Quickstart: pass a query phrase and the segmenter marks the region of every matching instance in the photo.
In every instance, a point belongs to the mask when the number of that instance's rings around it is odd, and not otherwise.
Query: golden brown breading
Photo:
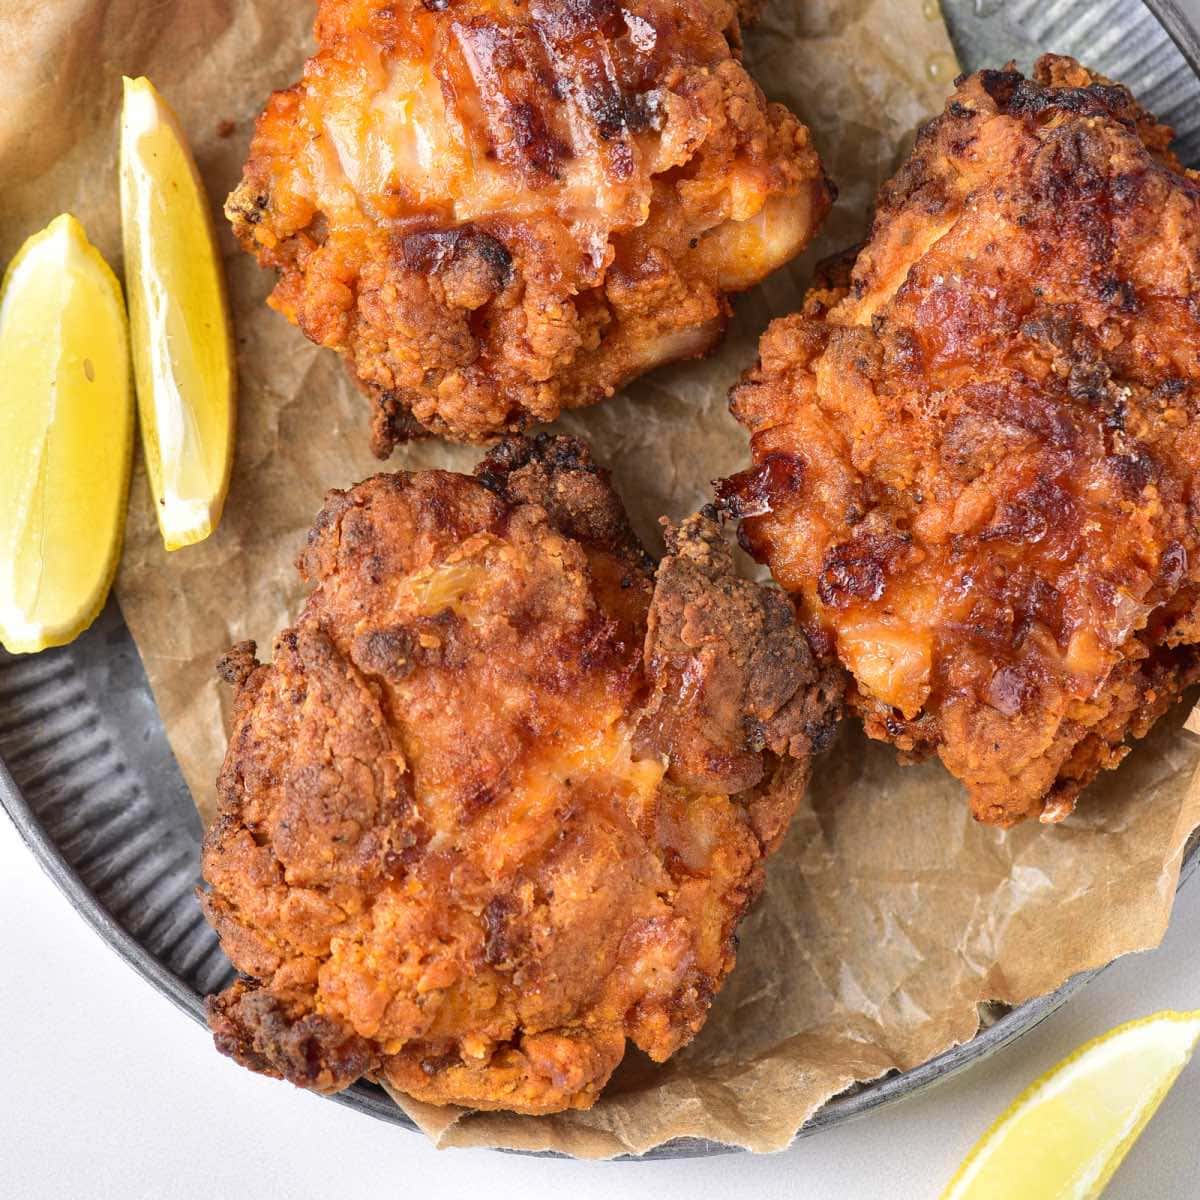
[[[738,60],[738,8],[728,0],[411,0],[321,0],[316,25],[317,50],[298,85],[274,95],[260,118],[242,181],[226,209],[242,245],[281,274],[270,302],[316,342],[340,351],[375,405],[372,447],[385,458],[397,441],[429,432],[460,440],[483,440],[597,401],[657,364],[706,353],[720,336],[730,310],[724,294],[750,287],[805,246],[832,199],[807,130],[781,105],[767,103]]]
[[[624,1052],[627,1037],[659,1061],[694,1036],[734,959],[734,926],[763,884],[763,865],[804,792],[811,754],[831,739],[839,686],[817,667],[782,595],[729,577],[731,565],[713,521],[698,515],[670,534],[675,548],[655,577],[607,480],[578,441],[543,438],[502,443],[472,478],[443,472],[382,475],[329,497],[299,566],[315,587],[297,623],[278,637],[272,665],[257,664],[252,643],[234,648],[221,670],[238,688],[230,745],[219,783],[219,817],[205,839],[203,907],[244,978],[208,1004],[217,1046],[251,1068],[323,1091],[338,1090],[365,1074],[427,1101],[536,1113],[591,1105]],[[691,680],[687,698],[673,690],[677,674]]]
[[[733,412],[752,433],[754,468],[724,485],[727,501],[744,515],[743,538],[798,601],[814,644],[847,665],[857,681],[852,702],[871,733],[916,758],[934,750],[967,788],[978,819],[1007,826],[1032,815],[1059,821],[1097,771],[1115,765],[1197,673],[1200,492],[1200,185],[1169,152],[1170,132],[1138,107],[1128,92],[1066,59],[1047,56],[1028,80],[1012,69],[981,72],[961,81],[944,114],[923,130],[910,160],[881,192],[870,241],[812,289],[803,313],[773,323],[761,342],[761,360],[732,395]]]

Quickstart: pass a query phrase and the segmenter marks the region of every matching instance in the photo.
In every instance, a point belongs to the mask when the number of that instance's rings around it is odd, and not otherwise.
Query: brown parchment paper
[[[972,823],[958,786],[937,765],[900,769],[892,752],[847,725],[770,871],[767,892],[743,926],[739,962],[700,1037],[664,1067],[631,1054],[594,1110],[543,1119],[438,1109],[397,1098],[437,1144],[551,1148],[589,1157],[641,1151],[677,1135],[703,1136],[760,1150],[780,1149],[819,1104],[851,1083],[915,1065],[976,1033],[982,1001],[1015,1003],[1050,990],[1072,974],[1158,942],[1169,917],[1183,845],[1200,818],[1200,795],[1192,784],[1200,743],[1182,729],[1183,709],[1171,715],[1121,768],[1088,791],[1078,813],[1060,827],[1024,826],[1007,834]],[[317,350],[262,303],[272,281],[235,247],[220,216],[241,370],[238,455],[224,521],[208,542],[168,555],[159,541],[143,476],[135,479],[118,597],[141,654],[174,750],[204,817],[212,815],[213,781],[224,747],[222,703],[212,664],[232,642],[252,636],[266,649],[301,601],[292,562],[325,491],[378,471],[366,448],[367,408],[329,352]],[[746,45],[751,67],[770,96],[786,101],[807,120],[841,196],[817,247],[738,302],[738,316],[723,349],[706,361],[660,371],[608,403],[562,422],[589,437],[614,474],[641,534],[655,546],[659,513],[681,516],[708,498],[708,480],[744,466],[746,440],[726,412],[725,394],[771,316],[793,309],[816,257],[861,238],[875,189],[907,149],[917,122],[940,108],[956,67],[936,6],[924,0],[774,0]],[[238,177],[254,118],[270,90],[293,82],[307,48],[312,7],[296,0],[5,0],[0,5],[0,256],[7,260],[24,238],[65,208],[75,212],[113,265],[120,266],[115,140],[121,74],[148,74],[175,106],[195,149],[216,212]],[[431,442],[397,453],[391,467],[472,466],[479,452]]]

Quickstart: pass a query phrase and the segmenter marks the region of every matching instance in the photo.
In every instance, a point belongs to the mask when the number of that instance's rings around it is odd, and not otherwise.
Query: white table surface
[[[1117,962],[1065,1008],[1001,1054],[926,1094],[800,1143],[781,1155],[647,1163],[581,1163],[532,1159],[480,1151],[434,1151],[418,1136],[242,1070],[215,1053],[206,1034],[142,981],[73,912],[0,815],[0,1199],[262,1198],[296,1200],[484,1196],[488,1200],[566,1195],[570,1200],[747,1196],[796,1200],[933,1200],[978,1135],[1022,1088],[1078,1044],[1117,1023],[1167,1007],[1200,1008],[1200,876],[1182,892],[1168,937],[1161,949]],[[1109,1188],[1112,1200],[1192,1200],[1200,1194],[1200,1066],[1199,1060],[1185,1073]]]
[[[76,916],[0,815],[0,1199],[224,1200],[237,1196],[290,1200],[404,1198],[519,1200],[563,1195],[570,1200],[693,1200],[698,1197],[753,1196],[757,1200],[933,1200],[984,1127],[1033,1079],[1082,1042],[1121,1022],[1165,1008],[1200,1008],[1200,876],[1181,894],[1169,934],[1160,950],[1120,960],[1065,1007],[1011,1048],[928,1093],[800,1143],[782,1154],[634,1164],[562,1162],[477,1151],[434,1151],[421,1138],[281,1084],[256,1077],[215,1054],[207,1035],[140,979]],[[1199,1060],[1186,1071],[1106,1192],[1106,1200],[1193,1200],[1200,1195],[1200,1066]],[[1200,0],[1179,0],[1182,11],[1200,18]]]

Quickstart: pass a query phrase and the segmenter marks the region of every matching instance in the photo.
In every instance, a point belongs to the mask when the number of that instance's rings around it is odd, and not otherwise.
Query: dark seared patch
[[[1068,405],[1046,404],[1036,392],[1023,390],[1014,392],[1003,387],[990,388],[985,386],[970,391],[972,406],[1004,423],[1034,436],[1052,450],[1065,451],[1077,448],[1081,436],[1076,416]]]
[[[488,964],[498,967],[510,966],[517,956],[520,948],[520,939],[513,925],[513,918],[517,915],[518,907],[512,897],[499,895],[492,898],[485,907],[482,916],[484,928],[484,959]]]
[[[1151,395],[1155,401],[1171,401],[1186,393],[1191,385],[1187,379],[1175,377],[1170,377],[1156,384]]]
[[[476,258],[488,267],[495,291],[503,290],[511,280],[513,268],[512,256],[503,243],[474,225],[469,224],[450,229],[420,231],[406,235],[400,243],[404,265],[407,269],[425,274],[442,272],[469,255]]]
[[[1004,541],[1016,544],[1035,544],[1041,542],[1051,530],[1064,531],[1074,529],[1078,522],[1078,504],[1072,493],[1057,480],[1042,476],[1021,492],[1019,500],[1009,500],[1004,502],[992,524],[978,534],[979,542]]]
[[[435,1077],[462,1065],[462,1059],[458,1052],[452,1050],[439,1053],[432,1053],[421,1056],[419,1060],[419,1066],[422,1073],[431,1078]]]
[[[1025,81],[1024,74],[1015,70],[984,69],[978,73],[980,84],[985,92],[1003,109],[1007,107],[1016,88]],[[970,75],[961,75],[955,81],[956,90],[960,88],[970,79]]]
[[[1138,300],[1136,290],[1131,282],[1113,276],[1105,279],[1100,286],[1099,291],[1100,298],[1108,302],[1115,302],[1115,306],[1124,314],[1132,314],[1138,312]]]
[[[981,542],[1000,540],[1028,544],[1040,542],[1047,532],[1047,517],[1036,507],[1025,503],[1015,502],[1005,505],[999,518],[990,526],[979,533],[978,537]]]
[[[1133,125],[1136,110],[1131,94],[1123,86],[1106,83],[1094,83],[1084,87],[1053,87],[1026,77],[1016,70],[983,70],[977,74],[982,87],[996,103],[1001,112],[1014,116],[1040,116],[1052,110],[1081,117],[1105,117]]]
[[[512,129],[512,142],[522,151],[525,161],[537,170],[551,177],[557,177],[559,162],[569,156],[569,149],[550,133],[540,110],[528,101],[516,101],[509,106],[508,114]]]
[[[394,626],[389,628],[373,629],[359,636],[354,643],[352,652],[355,663],[366,670],[392,680],[399,680],[408,676],[414,668],[414,649],[415,639],[411,630],[403,626]]]
[[[1072,309],[1052,306],[1043,306],[1035,314],[1024,321],[1020,327],[1021,334],[1030,340],[1040,342],[1063,354],[1069,353],[1079,330],[1079,323]]]
[[[490,490],[501,496],[507,496],[508,482],[514,473],[535,463],[552,475],[581,472],[600,476],[603,470],[593,459],[589,447],[579,439],[545,433],[540,433],[530,438],[507,438],[498,443],[476,467],[475,478]]]
[[[1013,612],[1013,621],[1011,638],[1013,646],[1019,649],[1036,625],[1049,630],[1059,644],[1064,645],[1069,635],[1068,624],[1063,609],[1063,595],[1051,583],[1024,567],[1006,573],[1002,595]]]
[[[553,111],[558,102],[553,83],[555,76],[553,64],[547,60],[547,49],[534,26],[502,24],[483,14],[453,26],[459,38],[469,46],[475,65],[478,98],[486,114],[489,131],[496,140],[490,151],[523,172],[528,183],[535,187],[560,177],[559,164],[571,157],[571,148],[550,128]]]
[[[663,117],[659,93],[655,91],[640,93],[625,93],[610,87],[590,87],[582,90],[581,99],[584,109],[596,124],[600,136],[607,141],[628,133],[638,133],[662,127]]]
[[[334,489],[326,494],[324,503],[306,536],[306,550],[298,557],[297,566],[304,579],[318,578],[319,558],[316,552],[332,530],[338,526],[347,511],[353,507],[353,501],[346,490]]]
[[[540,433],[532,438],[511,438],[500,441],[476,467],[475,477],[482,485],[511,503],[532,503],[542,505],[559,531],[585,544],[621,553],[644,575],[649,573],[651,561],[634,533],[620,501],[611,487],[609,472],[594,461],[587,445],[578,439]]]
[[[869,533],[862,537],[830,547],[824,555],[817,583],[817,593],[822,603],[833,608],[843,608],[855,602],[873,602],[882,596],[886,583],[886,571],[893,549],[891,541]]]
[[[1176,591],[1187,575],[1189,563],[1187,548],[1176,539],[1166,546],[1161,557],[1158,575],[1158,585],[1170,592]]]
[[[1136,497],[1151,483],[1158,479],[1160,472],[1160,465],[1146,447],[1138,445],[1130,453],[1110,456],[1105,461],[1106,467],[1116,479],[1124,495],[1131,499]]]
[[[381,460],[388,459],[396,445],[432,437],[434,431],[423,425],[413,416],[408,394],[400,389],[379,389],[374,387],[366,389],[375,400],[376,410],[372,425],[370,446],[373,454]]]
[[[799,495],[803,487],[805,463],[798,455],[782,452],[772,452],[765,456],[760,464],[714,483],[719,508],[735,520],[769,513]]]
[[[1067,385],[1068,394],[1074,399],[1094,407],[1100,407],[1108,400],[1110,391],[1111,371],[1105,363],[1098,359],[1085,359],[1074,363],[1071,367]]]
[[[327,1017],[311,1013],[293,1017],[279,998],[250,981],[240,979],[219,995],[205,999],[205,1011],[217,1050],[252,1070],[320,1091],[337,1091],[351,1083],[374,1065],[376,1057],[370,1044],[339,1023]]]
[[[612,142],[627,134],[662,126],[657,93],[627,92],[614,77],[605,44],[626,32],[620,5],[613,0],[559,0],[555,3],[535,2],[530,10],[540,34],[551,48],[551,56],[557,64],[570,64],[572,74],[556,81],[558,96],[573,95],[604,141]],[[616,144],[610,151],[610,168],[618,178],[629,178],[635,164],[629,148]]]

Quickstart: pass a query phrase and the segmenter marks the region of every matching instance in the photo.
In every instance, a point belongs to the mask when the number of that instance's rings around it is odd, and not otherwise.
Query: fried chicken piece
[[[219,816],[204,841],[202,906],[243,978],[207,1004],[217,1047],[250,1068],[325,1092],[367,1075],[426,1101],[539,1113],[592,1105],[631,1040],[659,1062],[693,1037],[734,959],[734,927],[763,884],[764,865],[803,793],[813,752],[830,741],[840,698],[837,678],[817,666],[782,594],[736,579],[715,522],[701,514],[670,533],[672,549],[656,576],[606,478],[580,442],[546,438],[506,441],[469,477],[443,472],[383,474],[328,498],[299,564],[314,589],[296,624],[278,636],[272,665],[257,664],[252,643],[234,648],[220,670],[238,688],[229,750],[219,780]]]
[[[762,340],[760,362],[733,392],[732,410],[752,434],[753,468],[723,485],[727,503],[742,516],[744,541],[796,598],[815,646],[845,663],[856,680],[851,702],[873,737],[893,742],[909,759],[935,752],[966,787],[978,819],[1006,827],[1033,815],[1060,821],[1097,771],[1115,766],[1197,673],[1200,493],[1200,176],[1182,169],[1169,149],[1170,132],[1137,106],[1128,91],[1061,57],[1046,56],[1028,80],[1014,70],[982,71],[961,81],[944,114],[923,130],[910,159],[881,193],[869,242],[815,285],[802,313],[773,323]]]
[[[317,343],[338,350],[375,406],[372,447],[383,458],[400,441],[429,432],[458,440],[485,440],[602,399],[654,365],[706,353],[720,337],[730,311],[724,294],[750,287],[804,248],[833,198],[806,128],[782,105],[768,104],[739,61],[739,8],[727,0],[437,0],[320,0],[316,25],[317,50],[298,85],[274,95],[260,118],[242,181],[225,208],[241,244],[280,275],[270,302]]]

